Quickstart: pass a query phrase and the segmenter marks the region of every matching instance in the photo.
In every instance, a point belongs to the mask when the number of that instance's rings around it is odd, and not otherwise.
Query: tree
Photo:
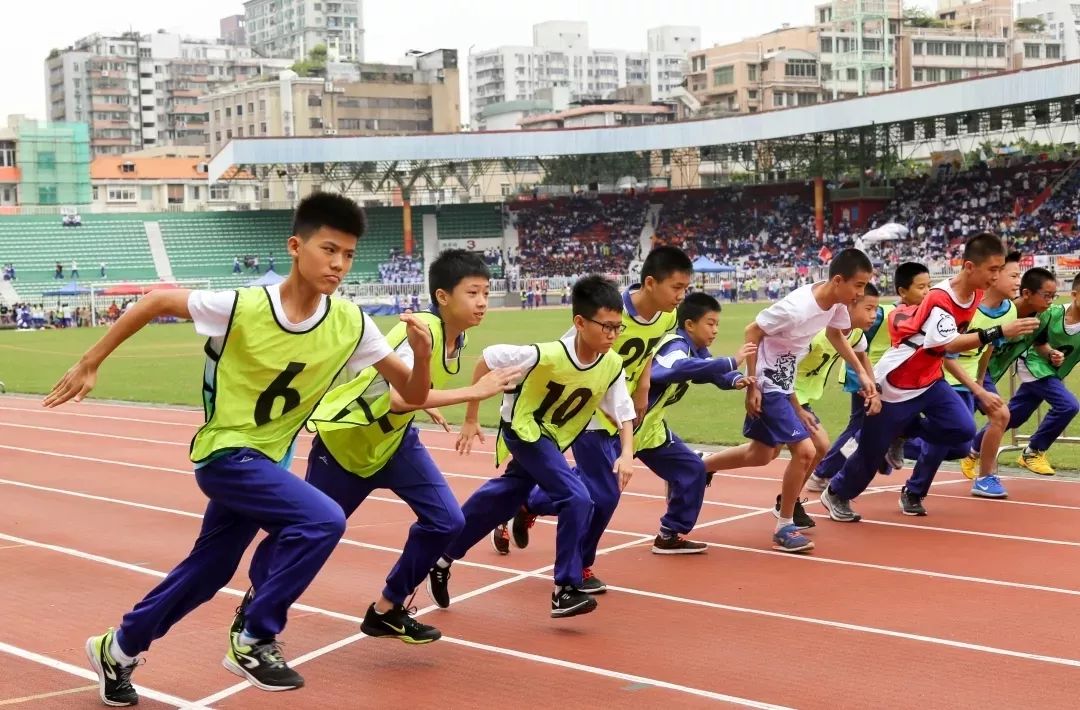
[[[1038,34],[1046,31],[1046,24],[1042,19],[1035,17],[1026,17],[1022,18],[1018,18],[1014,23],[1015,30],[1019,32]]]
[[[925,9],[915,6],[906,8],[903,13],[903,22],[904,26],[916,28],[933,28],[944,27],[946,23],[929,13]]]
[[[326,45],[319,43],[310,50],[306,59],[299,60],[293,64],[290,68],[300,76],[305,77],[325,76],[328,55]]]

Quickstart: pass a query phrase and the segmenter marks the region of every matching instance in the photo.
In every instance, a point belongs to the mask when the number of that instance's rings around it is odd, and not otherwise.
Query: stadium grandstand
[[[424,294],[425,260],[452,246],[482,252],[498,277],[497,292],[517,292],[526,281],[556,290],[581,273],[603,271],[627,280],[634,264],[655,243],[673,244],[725,266],[716,280],[734,279],[752,284],[812,278],[835,250],[852,244],[864,248],[881,265],[916,257],[947,273],[965,236],[985,228],[999,231],[1024,250],[1027,261],[1053,267],[1062,275],[1075,270],[1080,238],[1080,62],[1069,63],[857,99],[753,115],[637,127],[387,137],[238,139],[231,142],[208,164],[211,185],[237,175],[286,180],[293,194],[336,188],[368,204],[369,229],[345,288],[347,295],[377,303]],[[290,229],[288,209],[203,212],[95,213],[80,208],[77,224],[59,214],[0,216],[0,300],[8,306],[94,298],[99,311],[109,305],[108,287],[135,284],[134,294],[160,284],[193,283],[230,288],[289,268],[282,244]],[[503,181],[504,202],[468,202],[482,181]],[[891,223],[902,227],[880,240],[862,238]],[[527,177],[515,171],[522,164],[535,165]]]

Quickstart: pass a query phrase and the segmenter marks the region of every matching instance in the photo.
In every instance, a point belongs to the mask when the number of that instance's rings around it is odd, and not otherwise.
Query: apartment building
[[[334,1],[322,0],[250,0],[244,3],[245,31],[248,43],[261,56],[295,59],[302,59],[318,44],[326,45],[330,61],[364,62],[363,0]]]
[[[1068,61],[1080,59],[1080,0],[1034,0],[1030,2],[1021,2],[1019,6],[1018,17],[1025,18],[1036,18],[1045,22],[1046,34],[1062,43],[1062,59]]]
[[[198,107],[199,98],[221,86],[249,80],[267,73],[274,74],[291,64],[288,60],[257,58],[249,48],[210,41],[195,40],[164,32],[149,34],[131,32],[120,35],[96,34],[81,39],[65,50],[54,50],[44,62],[47,94],[46,117],[53,122],[84,122],[90,125],[91,149],[94,156],[117,154],[157,145],[201,145],[205,135],[205,114]]]
[[[608,98],[613,91],[629,85],[648,85],[653,96],[663,100],[678,88],[683,80],[687,53],[700,48],[700,28],[687,26],[666,26],[648,29],[646,39],[647,50],[598,49],[590,47],[587,22],[550,21],[533,25],[533,45],[508,45],[472,53],[469,57],[469,91],[471,124],[481,127],[483,114],[499,113],[498,104],[534,100],[539,89],[564,87],[568,89],[571,101]]]

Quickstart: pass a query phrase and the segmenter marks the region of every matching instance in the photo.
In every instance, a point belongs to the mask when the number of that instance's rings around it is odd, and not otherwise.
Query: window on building
[[[236,137],[241,139],[244,135],[244,130],[242,126],[241,126],[236,129]]]
[[[885,80],[885,72],[884,68],[876,68],[871,70],[870,75],[870,80],[873,82],[883,83]]]
[[[109,186],[107,193],[107,201],[112,202],[133,202],[137,201],[135,189],[131,187]]]
[[[998,44],[997,47],[996,56],[999,58],[1004,58],[1006,55],[1006,45],[1002,44]]]
[[[201,199],[201,190],[199,185],[194,185],[190,186],[191,201],[197,201]]]
[[[713,85],[718,86],[729,85],[734,83],[734,66],[728,65],[729,66],[718,67],[713,70]]]
[[[916,82],[920,82],[924,80],[924,72],[923,68],[915,68],[913,71],[913,80]]]
[[[965,56],[974,57],[981,57],[985,55],[985,45],[981,43],[965,43]]]
[[[236,108],[236,116],[240,117],[241,116],[243,115],[243,105],[241,104],[237,104],[235,108]]]
[[[503,197],[507,197],[511,195],[511,185],[508,183],[501,183],[501,194]]]
[[[754,82],[758,81],[759,75],[759,68],[757,64],[747,64],[747,71],[748,81]]]
[[[785,64],[785,77],[817,77],[817,61],[810,59],[789,59]]]
[[[955,42],[949,42],[945,44],[945,52],[946,56],[962,56],[964,47],[963,43]],[[972,45],[968,44],[968,49],[969,53]],[[971,53],[967,56],[972,56]]]
[[[55,168],[55,151],[40,151],[38,154],[38,166],[42,168]]]
[[[924,41],[913,41],[913,54],[918,55],[922,55],[924,52]]]
[[[144,202],[151,202],[153,199],[153,186],[140,186],[140,200]]]
[[[747,92],[748,99],[752,100],[756,100],[758,97],[758,90],[754,89],[752,89]]]
[[[226,139],[230,141],[233,137],[233,132],[231,129],[227,129],[226,132]]]
[[[958,68],[949,68],[945,70],[945,81],[956,81],[962,79],[962,70]]]
[[[928,41],[926,44],[926,54],[933,56],[944,56],[945,49],[944,48],[944,43],[940,41]]]
[[[39,204],[58,204],[57,186],[40,186],[38,189]]]
[[[847,68],[846,73],[846,81],[856,81],[858,78],[858,73],[857,69],[853,68]]]
[[[833,53],[833,37],[821,36],[819,41],[820,53]]]
[[[1040,50],[1041,44],[1024,43],[1024,57],[1030,59],[1035,59],[1040,58],[1041,54]]]
[[[225,110],[225,117],[227,118],[231,117],[232,113],[232,111],[231,107],[226,107]]]
[[[268,132],[267,127],[267,123],[261,121],[260,126],[260,135],[267,135]]]
[[[785,96],[784,92],[774,92],[773,96],[774,100],[773,102],[775,107],[783,107],[785,104]]]
[[[940,82],[942,78],[941,69],[937,68],[927,68],[926,71],[926,80],[932,82]]]
[[[248,102],[247,107],[249,114],[254,112],[254,102]]]
[[[818,101],[818,95],[813,92],[798,92],[797,95],[798,106],[806,106],[816,104]]]
[[[322,106],[322,97],[318,94],[312,93],[308,93],[307,104],[310,107]]]
[[[226,183],[216,183],[209,186],[209,199],[212,201],[223,201],[229,199],[229,185]]]
[[[309,129],[319,129],[323,128],[323,121],[321,117],[309,117]]]
[[[183,204],[185,200],[184,199],[185,186],[182,184],[169,184],[167,187],[167,200],[168,204]]]
[[[16,152],[15,143],[12,141],[2,141],[0,144],[0,167],[14,167],[16,164]]]
[[[216,130],[215,135],[215,141],[219,143],[220,143],[222,139],[221,136],[221,132]]]
[[[1061,45],[1046,44],[1046,59],[1061,59]]]

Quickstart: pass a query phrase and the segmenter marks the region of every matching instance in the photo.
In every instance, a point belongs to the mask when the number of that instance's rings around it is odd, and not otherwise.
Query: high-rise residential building
[[[797,27],[785,26],[771,33],[689,53],[688,90],[712,112],[750,113],[957,80],[1056,62],[1062,59],[1062,41],[1050,35],[1015,31],[1011,0],[942,0],[928,27],[905,26],[901,0],[836,0],[815,7],[815,24]]]
[[[260,56],[299,59],[303,59],[316,45],[326,45],[330,61],[360,62],[364,60],[363,0],[330,1],[326,0],[249,0],[244,3],[245,30],[248,43]]]
[[[219,36],[222,41],[228,44],[237,45],[246,45],[245,18],[241,13],[223,18],[219,21]]]
[[[1080,59],[1080,0],[1034,0],[1030,2],[1020,2],[1018,14],[1018,18],[1036,18],[1044,22],[1046,34],[1061,42],[1063,47],[1062,59],[1070,61]]]
[[[249,48],[189,39],[163,32],[148,34],[130,32],[120,35],[95,34],[80,40],[65,50],[54,50],[45,61],[47,96],[46,116],[49,121],[86,122],[90,127],[91,148],[94,155],[118,154],[156,145],[201,145],[205,139],[205,112],[198,107],[199,98],[218,87],[248,80],[266,73],[274,75],[291,64],[289,60],[254,58]]]
[[[485,116],[498,109],[499,104],[534,101],[536,92],[541,89],[563,87],[569,90],[571,101],[606,98],[617,89],[630,85],[647,85],[655,99],[665,99],[679,87],[684,77],[687,53],[700,47],[700,29],[696,27],[666,26],[648,30],[645,51],[590,48],[587,23],[582,22],[550,21],[534,25],[532,46],[506,45],[469,54],[469,89],[471,122],[473,126],[483,125]]]

